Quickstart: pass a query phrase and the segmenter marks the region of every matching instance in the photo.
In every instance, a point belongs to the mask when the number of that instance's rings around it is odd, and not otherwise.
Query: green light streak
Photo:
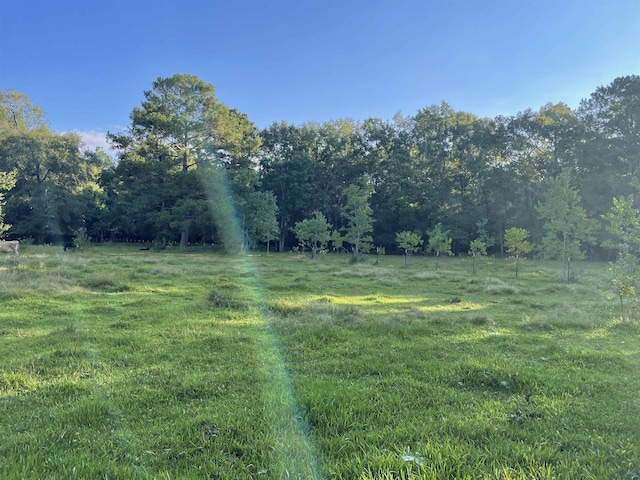
[[[259,279],[259,272],[250,256],[239,256],[235,262],[238,277],[243,279],[252,308],[249,314],[257,321],[255,342],[259,352],[265,380],[263,396],[265,420],[269,422],[273,444],[273,461],[269,472],[273,478],[296,478],[310,480],[324,478],[318,468],[314,448],[306,433],[307,429],[302,414],[302,409],[296,402],[290,379],[286,371],[276,336],[271,329],[268,311]],[[236,253],[241,251],[243,239],[242,229],[224,169],[216,167],[203,176],[219,232],[227,251]]]

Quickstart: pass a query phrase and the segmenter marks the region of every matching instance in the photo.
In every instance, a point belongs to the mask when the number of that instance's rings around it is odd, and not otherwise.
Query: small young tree
[[[607,231],[613,235],[614,239],[606,242],[605,246],[615,248],[621,252],[637,254],[640,250],[640,211],[634,207],[633,194],[626,197],[613,198],[613,204],[609,212],[603,216],[604,220],[608,222]]]
[[[438,269],[438,259],[441,254],[450,255],[452,254],[451,247],[452,240],[449,236],[449,230],[444,230],[441,223],[437,223],[433,229],[428,232],[429,239],[428,244],[428,251],[434,254],[436,261],[436,272]]]
[[[356,185],[350,185],[343,190],[347,200],[345,205],[342,210],[342,215],[347,222],[345,240],[353,246],[353,259],[357,261],[360,252],[368,253],[373,247],[371,233],[373,230],[373,211],[370,206],[370,197],[373,193],[373,187],[367,184],[363,187]]]
[[[276,199],[272,192],[256,192],[257,198],[257,202],[253,220],[256,238],[260,241],[266,242],[268,256],[269,252],[270,241],[278,237],[280,230],[277,218],[278,208]]]
[[[471,242],[470,247],[469,254],[472,258],[472,272],[475,276],[476,270],[476,260],[478,256],[482,257],[487,255],[487,249],[495,244],[495,238],[487,235],[486,226],[488,221],[485,217],[476,223],[478,230],[477,238]]]
[[[515,276],[518,277],[519,271],[519,264],[520,256],[530,253],[533,249],[533,245],[527,240],[529,233],[525,228],[512,227],[505,231],[504,238],[505,245],[507,249],[507,253],[514,255],[515,259]]]
[[[581,247],[582,243],[591,239],[591,234],[595,227],[594,222],[586,216],[586,212],[580,204],[580,197],[578,191],[570,185],[570,172],[565,172],[558,177],[550,179],[544,201],[537,208],[539,218],[544,221],[544,229],[546,233],[542,242],[541,249],[544,257],[562,259],[562,276],[565,281],[570,281],[570,259],[583,259],[585,255]]]
[[[476,258],[479,256],[487,256],[487,247],[484,241],[478,239],[474,239],[470,244],[469,255],[472,256],[472,272],[475,276],[476,270]]]
[[[633,206],[633,195],[618,199],[614,197],[612,209],[602,217],[609,222],[607,230],[613,235],[614,239],[606,242],[606,246],[618,248],[618,255],[615,263],[610,266],[606,290],[607,297],[619,298],[622,319],[625,315],[625,302],[628,306],[627,317],[631,315],[631,306],[635,303],[637,286],[640,281],[640,275],[637,256],[640,250],[640,211]]]
[[[415,233],[408,231],[403,231],[396,234],[396,241],[399,247],[404,250],[404,263],[405,267],[407,266],[408,258],[413,252],[417,251],[419,247],[423,244],[423,240]]]
[[[632,306],[636,297],[636,287],[640,278],[640,274],[635,256],[629,253],[620,252],[615,263],[611,265],[608,272],[606,294],[609,299],[615,298],[619,299],[621,316],[624,320],[625,316],[625,302],[627,305],[627,317],[631,317]]]
[[[301,244],[311,250],[312,258],[315,258],[316,254],[325,248],[330,237],[330,233],[331,226],[327,221],[325,216],[320,212],[316,212],[313,218],[304,220],[296,223],[293,229],[294,233]]]
[[[329,238],[330,245],[331,251],[334,253],[338,252],[343,247],[345,238],[341,234],[339,230],[336,229],[331,231]]]

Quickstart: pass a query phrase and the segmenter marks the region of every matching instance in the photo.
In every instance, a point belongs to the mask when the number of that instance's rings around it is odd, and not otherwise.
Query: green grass
[[[260,479],[552,479],[640,478],[640,325],[618,318],[615,302],[608,304],[595,288],[607,265],[583,264],[578,283],[562,284],[557,264],[528,261],[516,279],[510,262],[487,259],[472,276],[469,258],[442,259],[437,273],[432,258],[412,257],[407,268],[402,257],[387,256],[351,265],[347,256],[307,257],[281,254],[229,257],[205,251],[142,251],[126,246],[87,247],[72,253],[49,247],[28,246],[20,258],[0,256],[0,479],[176,479],[181,478]]]

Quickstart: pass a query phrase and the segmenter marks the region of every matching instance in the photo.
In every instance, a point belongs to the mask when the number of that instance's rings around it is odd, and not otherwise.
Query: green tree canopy
[[[449,236],[449,230],[445,230],[439,221],[428,233],[428,251],[433,253],[436,258],[436,271],[438,268],[438,260],[440,255],[452,255],[451,246],[452,240]]]
[[[36,243],[54,242],[67,235],[72,235],[76,230],[86,227],[85,215],[97,199],[99,188],[97,184],[100,166],[93,164],[93,157],[81,154],[80,149],[81,143],[79,137],[72,133],[58,134],[51,132],[45,128],[38,128],[30,131],[10,133],[3,136],[0,142],[0,171],[15,172],[15,186],[6,196],[6,221],[12,225],[11,234],[20,238],[32,237]]]
[[[370,185],[366,184],[365,186],[353,185],[348,186],[344,191],[346,202],[342,210],[342,215],[347,223],[345,230],[345,241],[352,245],[352,249],[353,257],[357,259],[360,253],[368,253],[372,247],[372,240],[371,233],[373,229],[373,211],[370,206],[370,198],[374,188]]]
[[[327,221],[326,217],[320,212],[315,212],[314,217],[296,223],[294,229],[294,233],[302,246],[310,249],[312,254],[312,258],[315,258],[316,254],[325,248],[330,238],[331,225]]]
[[[267,254],[269,251],[269,247],[270,241],[276,238],[279,234],[279,227],[277,219],[278,208],[275,197],[272,192],[257,191],[248,197],[244,209],[245,213],[245,229],[248,234],[250,243],[254,245],[260,242],[265,242],[267,247]]]
[[[617,249],[623,253],[627,253],[636,254],[640,253],[640,211],[634,205],[633,194],[628,196],[619,198],[613,198],[613,204],[609,212],[603,216],[604,220],[608,223],[607,230],[614,236],[614,240],[609,240],[606,245]]]
[[[507,253],[514,255],[516,260],[516,266],[515,271],[516,277],[518,277],[519,269],[519,263],[520,257],[529,253],[533,250],[533,245],[528,241],[529,233],[526,228],[511,227],[505,231],[504,238],[505,246],[506,244]]]
[[[403,231],[396,234],[396,241],[400,249],[404,250],[405,262],[405,267],[407,264],[407,257],[417,250],[423,243],[423,241],[418,234],[408,231]]]
[[[29,131],[48,127],[42,108],[32,103],[32,101],[27,95],[15,90],[0,90],[0,135],[3,133],[23,133]]]
[[[4,224],[4,214],[3,210],[5,203],[5,193],[13,188],[15,184],[16,178],[15,172],[0,172],[0,238],[2,238],[4,233],[11,225]]]
[[[260,144],[256,129],[246,116],[217,102],[213,86],[192,75],[177,74],[167,78],[158,78],[144,95],[142,106],[134,108],[131,115],[131,125],[127,134],[119,135],[110,134],[109,138],[120,152],[120,158],[112,179],[117,183],[115,208],[130,211],[129,218],[118,222],[119,228],[139,236],[141,231],[129,223],[132,216],[139,219],[134,223],[150,227],[155,238],[173,238],[178,233],[182,247],[188,246],[190,230],[197,228],[201,233],[208,230],[207,224],[218,218],[227,218],[222,214],[216,215],[211,209],[222,208],[235,202],[210,202],[219,192],[208,191],[213,188],[237,195],[249,195],[258,177],[251,159]],[[211,177],[231,182],[231,188],[227,185],[217,185],[210,182]],[[226,168],[226,175],[212,175],[211,169]],[[228,224],[219,228],[232,228]]]
[[[571,179],[569,171],[565,171],[559,176],[548,180],[548,187],[543,203],[538,204],[537,209],[539,217],[544,223],[543,227],[545,234],[541,246],[541,251],[546,258],[558,258],[562,260],[563,266],[563,278],[569,281],[569,271],[568,267],[570,259],[581,259],[585,256],[582,244],[590,240],[595,227],[594,222],[587,218],[586,212],[580,204],[580,196],[577,190],[571,186]]]

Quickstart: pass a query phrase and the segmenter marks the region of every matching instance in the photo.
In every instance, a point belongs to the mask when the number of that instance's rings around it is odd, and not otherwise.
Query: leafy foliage
[[[132,225],[127,219],[117,214],[114,227],[137,236],[141,234],[138,224],[143,223],[150,227],[142,230],[151,231],[154,238],[164,244],[179,234],[181,246],[188,247],[190,233],[195,227],[203,232],[211,229],[216,216],[211,210],[211,192],[208,188],[224,189],[226,193],[248,195],[257,180],[249,159],[255,152],[259,143],[256,129],[244,115],[219,103],[215,97],[213,86],[192,75],[178,74],[168,78],[158,78],[150,91],[144,93],[145,99],[141,107],[134,108],[131,115],[132,122],[128,135],[110,135],[111,140],[121,153],[112,178],[116,181],[114,210],[128,210],[141,220]],[[213,184],[207,180],[212,177],[223,178],[231,183],[231,188],[223,184]],[[211,171],[223,167],[229,172],[224,176]],[[229,225],[218,225],[218,228],[229,228]]]
[[[505,231],[504,239],[507,250],[507,252],[515,256],[515,274],[518,278],[519,270],[519,265],[520,257],[529,253],[533,250],[533,245],[528,241],[529,233],[525,228],[511,227]]]
[[[625,313],[630,317],[632,313],[632,309],[636,301],[636,293],[640,279],[640,271],[636,257],[630,253],[620,252],[616,261],[610,267],[608,271],[607,282],[605,292],[609,298],[615,298],[619,300],[621,318],[625,318]],[[625,304],[626,302],[627,308],[625,312]]]
[[[640,210],[634,207],[634,202],[633,195],[619,198],[613,198],[613,204],[609,212],[603,216],[604,220],[608,222],[607,231],[614,235],[614,239],[606,242],[607,245],[616,249],[624,253],[640,253]]]
[[[585,255],[582,245],[592,239],[591,235],[595,227],[595,223],[587,217],[586,212],[580,205],[580,197],[577,190],[570,185],[570,173],[566,171],[559,176],[548,181],[548,189],[545,195],[544,203],[538,205],[537,210],[540,218],[544,223],[543,228],[546,233],[541,244],[541,251],[546,258],[561,258],[563,265],[563,278],[570,281],[568,265],[571,259],[583,259]]]
[[[418,249],[423,243],[423,241],[418,234],[408,231],[405,231],[396,233],[396,241],[400,249],[404,250],[405,262],[405,267],[407,264],[407,257],[418,250]]]
[[[278,249],[282,251],[295,244],[294,225],[320,210],[357,254],[375,245],[390,251],[396,249],[396,233],[442,224],[449,230],[450,250],[456,255],[470,251],[473,240],[483,241],[489,254],[505,256],[504,232],[514,224],[527,229],[545,256],[563,258],[567,273],[569,261],[589,253],[591,258],[610,258],[617,236],[605,231],[603,219],[612,198],[623,199],[636,194],[638,162],[639,75],[615,78],[609,85],[596,89],[575,112],[564,103],[548,103],[537,110],[527,109],[509,117],[481,118],[469,112],[456,111],[446,103],[423,107],[413,116],[396,115],[391,119],[340,120],[299,125],[278,122],[259,132],[244,114],[217,101],[213,86],[193,75],[179,74],[155,80],[131,115],[131,124],[125,133],[108,136],[119,155],[115,162],[101,152],[84,152],[78,136],[49,132],[42,112],[26,95],[13,91],[0,91],[0,172],[16,171],[16,186],[6,195],[5,220],[11,226],[6,235],[45,242],[83,227],[93,240],[155,241],[159,245],[205,243],[218,243],[235,252],[271,243],[256,230],[256,195],[272,191],[277,205]],[[345,194],[351,184],[371,189],[367,198],[369,213],[359,210]],[[41,167],[40,175],[33,167],[36,161]],[[483,221],[481,235],[477,219]],[[589,231],[595,221],[599,228]]]
[[[4,224],[4,214],[2,210],[5,204],[5,192],[13,188],[16,180],[15,176],[15,172],[5,173],[7,172],[0,172],[0,237],[11,225]]]
[[[296,223],[294,230],[296,236],[302,246],[310,249],[312,254],[312,258],[315,258],[316,254],[325,249],[330,236],[331,225],[327,221],[326,217],[320,212],[315,212],[314,217]]]
[[[368,253],[372,247],[372,238],[370,234],[373,229],[373,211],[370,206],[370,197],[373,192],[373,188],[369,185],[363,187],[356,185],[350,185],[345,189],[346,203],[342,209],[342,216],[347,221],[346,228],[345,241],[351,244],[353,257],[357,259],[360,253]]]
[[[264,192],[258,191],[252,193],[247,200],[247,204],[244,209],[246,213],[245,221],[246,221],[245,229],[248,233],[250,241],[254,246],[260,241],[266,242],[268,253],[270,242],[279,235],[280,231],[277,219],[278,207],[275,197],[272,192]]]
[[[84,217],[100,199],[100,189],[97,184],[99,170],[102,165],[93,163],[94,157],[80,153],[80,138],[73,133],[57,134],[45,128],[39,128],[34,130],[10,132],[0,138],[0,171],[15,172],[15,185],[6,197],[7,203],[5,213],[7,222],[12,224],[11,232],[13,236],[20,238],[32,237],[37,244],[54,242],[82,227],[86,226]]]
[[[428,232],[428,251],[433,253],[436,258],[436,270],[438,270],[438,261],[440,254],[447,255],[452,255],[451,246],[452,240],[449,236],[449,230],[445,230],[440,222],[435,225],[433,229]]]

